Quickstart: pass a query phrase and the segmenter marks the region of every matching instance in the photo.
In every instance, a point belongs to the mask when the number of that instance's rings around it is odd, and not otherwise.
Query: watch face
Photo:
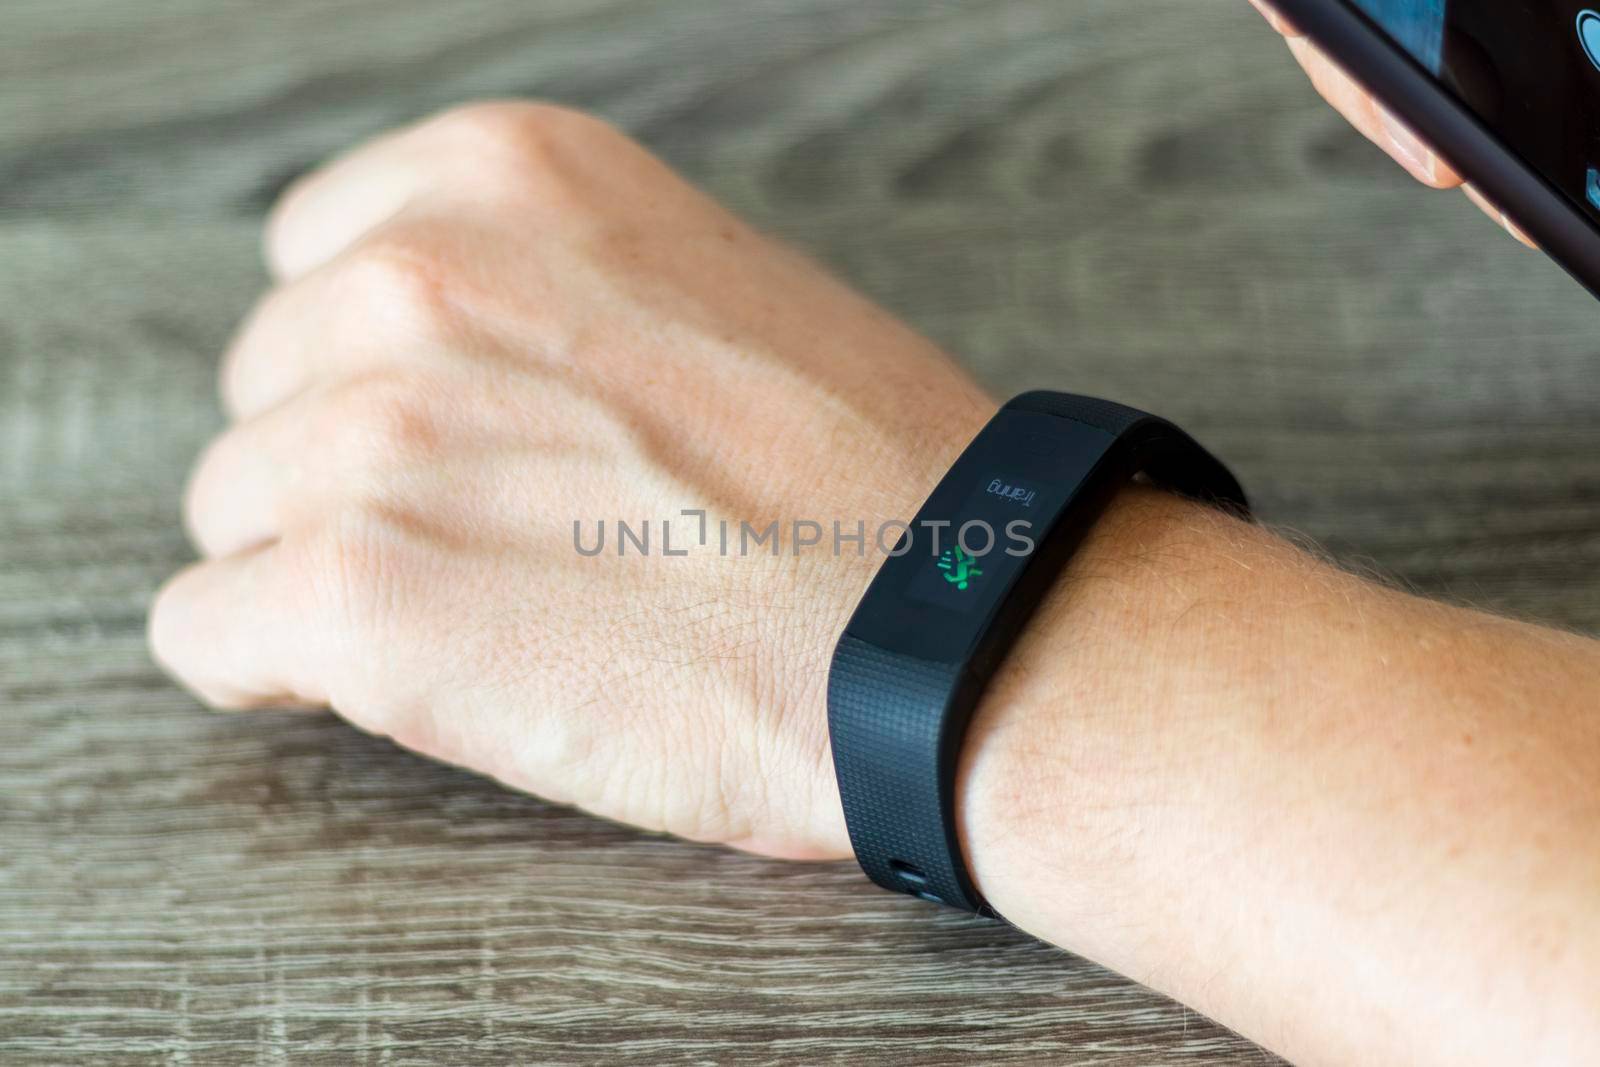
[[[947,527],[936,526],[912,543],[922,565],[915,567],[905,593],[911,601],[967,615],[992,607],[1000,592],[1010,587],[1038,544],[1041,523],[1053,516],[1060,503],[1060,487],[1009,471],[980,475]]]
[[[1115,441],[1113,434],[1073,420],[1036,412],[1003,410],[974,440],[920,510],[892,557],[886,560],[850,624],[850,632],[880,648],[934,662],[957,664],[965,662],[1019,582],[1053,580],[1054,574],[1030,573],[1030,564],[1047,544],[1074,494],[1081,490]]]

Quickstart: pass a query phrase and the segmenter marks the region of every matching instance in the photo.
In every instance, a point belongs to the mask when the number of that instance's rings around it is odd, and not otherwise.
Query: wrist
[[[1204,505],[1155,489],[1133,485],[1118,496],[1057,582],[986,692],[964,743],[958,781],[960,829],[968,865],[982,892],[999,913],[1020,927],[1091,955],[1098,946],[1094,923],[1105,917],[1106,894],[1118,892],[1128,856],[1173,809],[1174,762],[1206,758],[1197,748],[1220,732],[1212,716],[1228,705],[1230,694],[1188,683],[1216,642],[1232,640],[1197,606],[1230,597],[1253,546],[1268,540],[1259,530]]]

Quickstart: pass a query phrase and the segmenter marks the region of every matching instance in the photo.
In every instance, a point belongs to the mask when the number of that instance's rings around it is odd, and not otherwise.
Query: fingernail
[[[1500,215],[1501,223],[1510,235],[1528,248],[1537,250],[1539,246],[1533,239],[1502,211]]]
[[[1274,30],[1285,36],[1299,36],[1292,26],[1277,11],[1262,0],[1249,0],[1252,4],[1267,21]]]
[[[1393,152],[1421,177],[1430,182],[1436,181],[1437,161],[1434,152],[1415,135],[1399,118],[1381,106],[1377,109]]]

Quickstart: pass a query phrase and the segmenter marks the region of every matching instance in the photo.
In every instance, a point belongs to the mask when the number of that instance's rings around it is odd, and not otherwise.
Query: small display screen
[[[1040,481],[994,472],[979,479],[948,524],[917,529],[910,549],[918,558],[906,592],[911,600],[967,614],[986,609],[1011,583],[1036,548],[1043,529],[1060,506],[1059,491]]]
[[[848,632],[873,646],[931,663],[963,664],[991,630],[989,626],[1042,552],[1059,547],[1060,523],[1072,497],[1090,483],[1115,440],[1112,432],[1069,418],[1033,411],[1003,409],[972,442],[915,515],[848,625]]]
[[[1510,147],[1578,207],[1600,222],[1600,0],[1340,0],[1364,12]]]

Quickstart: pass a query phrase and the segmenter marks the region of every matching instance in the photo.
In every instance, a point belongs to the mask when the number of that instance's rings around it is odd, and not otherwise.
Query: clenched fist
[[[791,544],[796,520],[854,529],[906,518],[993,409],[992,401],[930,345],[789,249],[752,231],[622,135],[594,119],[545,105],[494,103],[466,107],[373,142],[296,184],[272,215],[266,249],[276,280],[225,357],[221,387],[233,423],[198,463],[185,504],[188,526],[204,557],[161,590],[150,620],[154,654],[213,706],[327,705],[359,727],[529,791],[644,827],[793,858],[849,855],[827,742],[824,691],[831,646],[880,560],[873,544]],[[718,528],[765,530],[776,520],[781,543],[721,549]],[[649,554],[616,542],[617,521],[655,528]],[[575,550],[575,522],[589,550],[603,521],[609,541],[597,556]]]

